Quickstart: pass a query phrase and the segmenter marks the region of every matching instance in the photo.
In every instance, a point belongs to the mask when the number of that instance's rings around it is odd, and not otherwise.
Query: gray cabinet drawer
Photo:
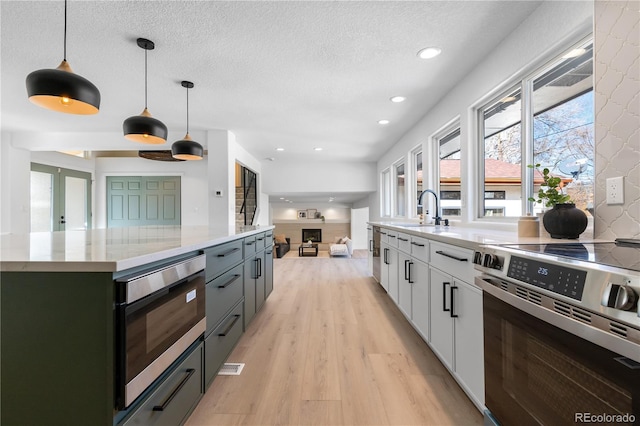
[[[266,231],[265,236],[265,248],[272,246],[274,241],[273,240],[273,230],[269,230],[271,231]]]
[[[186,359],[181,363],[177,367],[133,414],[121,425],[126,426],[139,425],[143,426],[164,425],[182,425],[198,402],[202,394],[202,358],[203,346],[201,342]]]
[[[239,303],[220,324],[205,340],[205,382],[207,388],[217,374],[220,368],[230,354],[243,332],[243,304]]]
[[[238,240],[205,249],[204,252],[206,255],[206,280],[207,282],[213,279],[234,265],[242,261],[243,259],[243,252],[242,248],[243,244],[243,240]]]
[[[253,236],[247,237],[243,239],[244,249],[244,259],[248,258],[252,256],[257,252],[256,247],[256,237],[254,234]]]
[[[205,335],[208,335],[213,329],[223,318],[225,314],[242,299],[243,293],[243,263],[238,265],[206,284],[206,331]]]
[[[263,231],[263,233],[256,234],[255,239],[256,237],[256,252],[258,252],[262,250],[266,247],[266,235]]]

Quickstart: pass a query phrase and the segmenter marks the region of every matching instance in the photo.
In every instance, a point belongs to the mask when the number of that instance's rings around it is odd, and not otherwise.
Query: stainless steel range
[[[621,240],[608,243],[566,243],[487,246],[474,254],[475,268],[483,273],[475,281],[483,290],[485,365],[485,403],[488,410],[487,418],[498,424],[566,425],[582,423],[640,424],[640,314],[638,302],[640,291],[640,240]]]

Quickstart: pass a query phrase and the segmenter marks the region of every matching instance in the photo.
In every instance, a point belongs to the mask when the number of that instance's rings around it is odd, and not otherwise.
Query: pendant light
[[[31,102],[41,107],[59,112],[82,115],[89,115],[98,113],[101,98],[99,90],[88,80],[74,73],[66,60],[67,30],[67,0],[65,0],[64,15],[64,53],[62,63],[55,69],[43,69],[32,72],[26,78],[27,93]]]
[[[193,141],[189,133],[189,104],[188,95],[189,89],[194,88],[194,83],[187,81],[182,81],[181,85],[187,89],[187,129],[185,137],[181,140],[174,142],[171,149],[173,158],[181,160],[201,160],[203,157],[203,147],[198,142]]]
[[[137,45],[141,48],[145,50],[145,105],[144,109],[140,115],[127,118],[123,124],[123,130],[125,138],[135,142],[147,144],[162,144],[166,142],[168,130],[166,126],[159,120],[152,117],[147,108],[147,51],[154,49],[155,45],[152,41],[142,38],[137,38]]]

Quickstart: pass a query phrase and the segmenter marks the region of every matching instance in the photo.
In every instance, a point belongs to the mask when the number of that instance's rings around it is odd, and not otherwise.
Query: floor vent
[[[222,367],[220,369],[218,373],[218,375],[240,375],[245,365],[244,363],[224,363]]]

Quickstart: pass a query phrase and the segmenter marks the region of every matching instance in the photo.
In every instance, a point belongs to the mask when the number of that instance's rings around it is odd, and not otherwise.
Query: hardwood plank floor
[[[413,329],[381,287],[366,273],[367,259],[355,255],[354,258],[294,258],[274,260],[274,290],[241,339],[227,361],[246,363],[241,376],[218,376],[186,423],[187,426],[238,425],[482,425],[482,416],[417,333]]]

